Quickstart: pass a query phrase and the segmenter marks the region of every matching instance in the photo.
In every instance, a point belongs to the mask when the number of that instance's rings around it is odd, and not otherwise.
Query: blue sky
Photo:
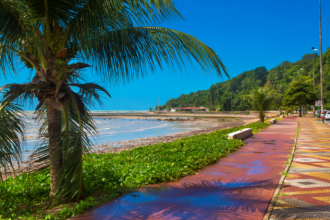
[[[293,62],[299,60],[304,54],[312,52],[311,47],[319,48],[318,0],[232,0],[228,1],[222,0],[174,0],[184,19],[169,23],[165,23],[161,26],[178,30],[194,36],[216,51],[229,71],[231,78],[236,76],[243,72],[263,65],[269,70],[284,61],[289,61]],[[186,71],[182,72],[158,71],[154,74],[150,73],[145,78],[133,81],[126,85],[106,86],[113,98],[104,99],[103,107],[95,106],[94,110],[146,110],[157,105],[158,96],[162,105],[170,98],[175,98],[182,94],[186,94],[200,90],[208,89],[211,85],[229,79],[225,76],[217,77],[214,72],[205,73],[197,66],[193,69],[187,65]],[[330,2],[322,0],[323,52],[330,46],[330,12]],[[6,80],[1,76],[0,85],[15,82],[25,82],[29,73],[14,77],[10,77]],[[101,79],[97,80],[94,76],[90,76],[93,80],[101,83]]]

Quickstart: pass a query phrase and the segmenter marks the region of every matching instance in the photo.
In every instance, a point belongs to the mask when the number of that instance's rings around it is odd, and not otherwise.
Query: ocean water
[[[163,136],[175,133],[181,132],[201,129],[217,125],[218,123],[193,122],[181,122],[159,121],[148,119],[124,119],[104,118],[98,117],[94,119],[97,127],[98,135],[93,137],[94,146],[120,141],[131,140],[142,138]],[[27,113],[26,119],[25,119],[27,127],[26,132],[26,143],[23,149],[23,154],[25,159],[31,154],[35,147],[36,143],[36,139],[38,134],[38,130],[40,125],[34,118],[35,116],[31,113]]]

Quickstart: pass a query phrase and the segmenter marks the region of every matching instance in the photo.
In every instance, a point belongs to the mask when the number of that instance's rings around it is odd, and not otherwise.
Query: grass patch
[[[279,199],[284,196],[289,196],[289,194],[281,193],[279,193],[277,197],[277,199]]]
[[[285,171],[283,171],[282,170],[281,175],[285,175],[283,176],[288,177],[289,173]]]
[[[45,174],[38,174],[36,175],[24,173],[16,178],[8,178],[6,181],[0,182],[0,219],[65,219],[128,191],[150,184],[177,180],[187,175],[196,174],[196,171],[216,162],[221,158],[235,151],[244,144],[241,140],[233,140],[227,138],[227,134],[239,130],[246,128],[252,128],[254,133],[266,128],[270,124],[260,123],[254,123],[247,125],[229,129],[220,130],[207,134],[198,135],[185,138],[168,143],[162,143],[113,154],[92,154],[84,155],[83,159],[84,181],[85,194],[88,198],[85,200],[73,204],[60,206],[56,214],[51,214],[46,210],[41,209],[40,203],[47,198],[50,192],[49,181],[49,175]]]

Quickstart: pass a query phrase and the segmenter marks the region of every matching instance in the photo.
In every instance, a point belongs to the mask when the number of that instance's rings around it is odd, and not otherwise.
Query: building
[[[184,111],[200,111],[200,108],[198,107],[182,107],[181,110]]]

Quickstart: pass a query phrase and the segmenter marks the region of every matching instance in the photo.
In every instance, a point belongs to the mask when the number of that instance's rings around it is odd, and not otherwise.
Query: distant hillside
[[[313,63],[312,54],[305,54],[300,61],[290,63],[292,62],[285,61],[268,71],[265,67],[259,67],[253,70],[244,72],[237,76],[224,82],[221,82],[211,86],[208,90],[202,90],[188,94],[189,95],[181,94],[178,98],[169,100],[165,105],[161,106],[161,110],[169,106],[171,107],[190,106],[205,106],[219,108],[223,111],[231,111],[231,96],[232,94],[233,110],[242,111],[250,109],[250,107],[247,101],[243,101],[242,96],[245,94],[249,94],[254,88],[258,88],[262,86],[268,86],[269,88],[278,90],[281,96],[283,95],[289,84],[298,74],[303,75],[308,75],[312,77],[313,73]],[[323,55],[324,94],[325,103],[330,106],[330,48]],[[315,69],[315,76],[316,94],[320,95],[320,64],[318,55],[314,53]],[[281,104],[280,98],[273,101],[273,109],[278,109]]]

